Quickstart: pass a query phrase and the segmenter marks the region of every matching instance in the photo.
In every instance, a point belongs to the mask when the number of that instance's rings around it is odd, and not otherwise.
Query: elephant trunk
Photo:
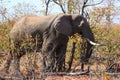
[[[83,55],[81,56],[81,62],[83,62],[83,63],[88,63],[89,59],[92,53],[92,50],[93,50],[93,45],[89,41],[91,41],[94,42],[95,39],[94,39],[94,36],[89,26],[89,24],[84,24],[84,28],[82,29],[82,37],[83,37],[83,39],[85,39],[85,42],[83,43],[85,45],[85,49],[84,49],[85,51],[84,51]],[[89,41],[88,41],[89,40]]]

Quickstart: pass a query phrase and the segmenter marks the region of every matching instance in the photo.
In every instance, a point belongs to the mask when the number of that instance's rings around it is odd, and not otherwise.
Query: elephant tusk
[[[105,46],[107,45],[103,44],[96,43],[88,39],[87,40],[91,45],[96,46]]]

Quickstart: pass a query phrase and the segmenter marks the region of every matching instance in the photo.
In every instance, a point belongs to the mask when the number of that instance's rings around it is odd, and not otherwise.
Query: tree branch
[[[51,0],[46,1],[48,0],[45,0],[46,8],[45,16],[46,15],[48,15],[48,8],[50,1]]]
[[[102,0],[99,2],[95,4],[87,5],[88,0],[84,0],[84,2],[82,8],[82,14],[83,16],[85,12],[84,9],[89,6],[94,6],[102,3],[104,0]]]
[[[85,8],[88,1],[89,0],[84,0],[84,2],[82,8],[82,16],[84,13],[84,8]]]
[[[63,7],[62,4],[63,3],[58,2],[55,0],[53,0],[53,2],[60,6],[63,13],[65,14],[66,12]]]
[[[66,12],[61,4],[60,6],[64,14],[66,13]]]
[[[87,6],[93,6],[101,4],[104,0],[102,0],[99,2],[94,4],[86,5]]]

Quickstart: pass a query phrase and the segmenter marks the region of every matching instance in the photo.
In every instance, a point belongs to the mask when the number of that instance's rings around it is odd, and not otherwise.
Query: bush
[[[120,54],[120,51],[119,53],[120,49],[120,27],[113,26],[111,27],[96,27],[92,28],[93,34],[94,32],[96,42],[103,43],[101,44],[106,44],[106,46],[102,47],[95,47],[95,50],[97,50],[97,56],[103,59],[106,59],[104,60],[100,60],[104,63],[103,64],[107,66],[108,65],[114,61],[119,61],[120,57],[119,58]],[[5,24],[3,25],[4,24],[0,25],[0,50],[4,50],[6,54],[7,53],[8,53],[10,49],[9,34],[10,31],[12,27],[11,25],[10,27],[8,23],[6,27],[5,28]],[[77,34],[75,34],[75,35],[71,37],[68,44],[67,55],[71,55],[68,53],[70,53],[72,45],[71,46],[72,42],[76,42],[77,43],[76,46],[75,55],[75,59],[73,60],[78,61],[79,61],[80,56],[80,52],[82,48],[81,47],[80,45],[82,41],[79,35]],[[67,56],[68,61],[69,60],[69,56]],[[31,44],[30,42],[30,45],[28,45],[29,48]],[[25,45],[27,45],[26,43]]]
[[[105,58],[107,60],[102,62],[107,63],[106,65],[108,66],[108,65],[114,61],[119,61],[120,51],[119,53],[120,49],[120,27],[113,26],[111,27],[95,27],[93,30],[93,31],[95,35],[96,42],[99,42],[103,44],[107,44],[105,45],[107,46],[101,47],[98,48],[98,52],[97,55],[103,57],[101,58]]]

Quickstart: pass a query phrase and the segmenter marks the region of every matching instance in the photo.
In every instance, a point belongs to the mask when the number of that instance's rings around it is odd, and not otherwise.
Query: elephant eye
[[[51,42],[49,45],[48,43],[47,50],[47,51],[51,51],[53,48],[53,44]]]

